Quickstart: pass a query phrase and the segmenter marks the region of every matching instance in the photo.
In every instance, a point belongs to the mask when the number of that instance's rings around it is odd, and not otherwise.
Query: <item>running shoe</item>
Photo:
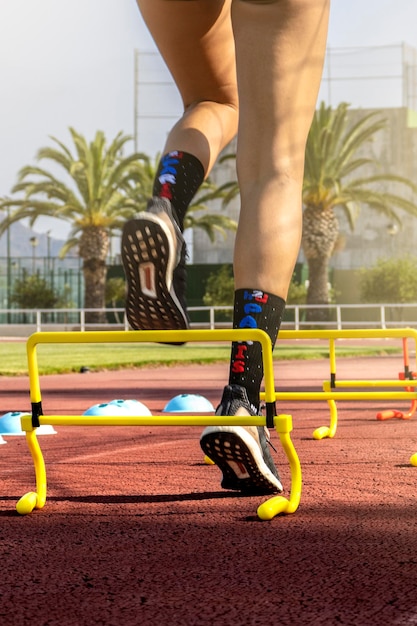
[[[189,328],[189,320],[186,308],[185,292],[186,288],[186,248],[183,236],[175,218],[171,204],[167,199],[154,197],[148,202],[147,210],[125,224],[122,236],[121,252],[127,283],[126,312],[129,323],[134,330],[180,330]],[[163,213],[169,217],[173,228],[161,217]]]
[[[222,488],[241,491],[252,494],[265,494],[282,492],[283,488],[276,468],[269,449],[270,444],[268,431],[265,427],[219,426],[210,426],[205,429],[201,435],[200,444],[203,451],[220,469],[223,475],[221,484]],[[256,415],[254,408],[248,401],[246,389],[238,385],[227,385],[224,389],[222,400],[216,411],[216,415],[230,416],[235,415]]]

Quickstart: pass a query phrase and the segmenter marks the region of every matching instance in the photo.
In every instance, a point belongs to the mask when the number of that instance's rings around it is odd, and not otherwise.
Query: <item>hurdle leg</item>
[[[412,400],[409,410],[405,413],[401,411],[393,409],[391,410],[384,410],[377,413],[376,418],[377,420],[381,421],[394,418],[401,419],[411,419],[417,408],[417,400]],[[408,379],[413,381],[415,378],[415,372],[411,371],[409,364],[408,341],[408,337],[403,337],[402,340],[403,351],[404,371],[399,373],[399,379],[404,380]],[[414,388],[410,386],[405,388],[406,391],[412,392]]]
[[[321,426],[314,430],[313,435],[313,439],[320,440],[326,438],[333,438],[336,433],[338,421],[338,416],[336,402],[332,399],[327,401],[330,413],[330,422],[329,426]],[[323,391],[334,391],[336,384],[336,360],[335,339],[332,337],[329,338],[329,349],[330,371],[330,381],[323,382]]]
[[[333,438],[336,433],[338,422],[338,416],[337,407],[336,403],[334,399],[327,400],[330,413],[330,421],[329,426],[321,426],[314,430],[313,435],[314,440],[320,440],[326,438]],[[326,391],[326,389],[323,390]]]
[[[19,514],[24,515],[31,513],[35,508],[40,509],[44,507],[46,500],[47,483],[46,476],[46,469],[44,459],[36,435],[36,430],[32,427],[30,415],[22,416],[22,429],[25,430],[26,439],[32,458],[34,464],[36,483],[36,492],[31,491],[23,495],[16,504],[16,509]]]
[[[291,474],[291,486],[289,500],[281,495],[273,496],[259,506],[256,512],[261,520],[270,520],[281,513],[288,514],[294,513],[298,508],[301,496],[302,484],[302,474],[300,461],[290,436],[292,428],[292,419],[291,415],[280,415],[275,417],[274,424],[283,448],[289,462]]]

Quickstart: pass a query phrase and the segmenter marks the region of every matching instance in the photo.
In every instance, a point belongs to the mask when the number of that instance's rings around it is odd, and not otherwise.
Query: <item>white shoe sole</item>
[[[283,491],[282,484],[265,463],[260,446],[244,427],[234,426],[210,426],[205,429],[201,435],[200,444],[205,454],[219,467],[223,474],[222,488],[238,490],[245,492],[258,493],[274,493]]]
[[[128,286],[126,301],[126,314],[131,327],[136,330],[183,330],[189,327],[187,316],[175,293],[173,286],[173,272],[175,268],[176,254],[174,239],[168,226],[162,219],[151,213],[144,213],[138,218],[127,222],[123,230],[121,252]]]

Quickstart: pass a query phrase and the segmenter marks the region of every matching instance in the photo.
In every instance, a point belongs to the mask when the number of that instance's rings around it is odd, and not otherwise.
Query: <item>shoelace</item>
[[[269,429],[266,427],[264,427],[265,435],[267,444],[277,453],[277,450],[271,441]]]
[[[267,444],[273,449],[275,453],[277,453],[277,449],[275,447],[272,443],[270,439],[267,439]]]
[[[264,429],[266,440],[267,444],[273,449],[276,454],[277,452],[277,450],[271,441],[269,429],[265,426]],[[265,405],[261,405],[260,410],[260,412],[265,409]]]

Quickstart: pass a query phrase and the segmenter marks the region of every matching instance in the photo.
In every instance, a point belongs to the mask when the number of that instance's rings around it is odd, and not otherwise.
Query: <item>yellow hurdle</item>
[[[330,365],[329,380],[323,381],[323,391],[313,392],[296,391],[292,392],[284,392],[276,391],[275,397],[277,401],[324,401],[328,403],[330,414],[329,426],[319,426],[313,433],[314,439],[332,438],[336,434],[338,419],[336,400],[385,400],[389,401],[404,400],[412,402],[412,407],[409,412],[405,414],[399,411],[387,411],[390,417],[400,417],[404,419],[409,419],[416,408],[417,402],[417,393],[415,389],[417,382],[414,378],[414,373],[409,370],[407,340],[413,340],[417,351],[417,331],[410,328],[396,329],[302,330],[292,331],[282,330],[279,335],[279,339],[296,340],[309,340],[313,339],[328,340],[329,344],[329,361]],[[337,380],[336,369],[336,339],[386,339],[388,338],[398,338],[403,340],[404,370],[404,380]],[[368,389],[385,388],[385,389],[402,387],[403,391],[378,391]],[[368,388],[367,391],[358,391],[353,388]],[[387,419],[381,413],[377,419]],[[261,392],[261,400],[265,396]]]
[[[290,415],[276,415],[274,378],[271,342],[269,337],[264,331],[257,329],[229,329],[225,330],[142,331],[96,331],[74,332],[38,332],[30,336],[27,342],[27,353],[32,414],[22,415],[21,422],[34,465],[36,482],[36,491],[31,491],[23,495],[16,504],[16,510],[23,515],[44,507],[46,501],[47,483],[45,462],[36,435],[36,429],[43,424],[58,426],[195,426],[201,427],[220,425],[265,426],[275,428],[289,463],[291,480],[290,495],[288,499],[283,496],[275,496],[260,505],[257,512],[260,519],[269,520],[279,514],[290,514],[297,510],[301,498],[302,478],[300,461],[291,439],[292,419]],[[135,343],[154,342],[158,343],[207,342],[223,342],[252,341],[261,343],[263,359],[265,391],[263,395],[266,406],[266,416],[192,416],[188,415],[150,416],[115,416],[43,415],[37,356],[37,345],[42,344],[94,343]]]
[[[329,340],[330,379],[323,382],[323,391],[313,392],[281,392],[275,390],[271,343],[267,334],[258,329],[159,331],[115,331],[49,332],[35,333],[27,340],[27,350],[32,414],[22,415],[21,422],[34,463],[36,482],[36,491],[28,492],[19,499],[15,509],[21,514],[29,514],[34,508],[41,509],[46,503],[47,484],[45,463],[36,435],[36,428],[42,425],[91,426],[204,426],[218,425],[267,426],[276,430],[290,466],[291,485],[289,498],[274,496],[259,506],[257,512],[261,519],[269,520],[281,513],[290,514],[297,510],[301,498],[302,480],[300,461],[291,439],[292,416],[284,414],[276,415],[276,401],[324,401],[328,403],[330,414],[329,426],[319,426],[312,434],[315,439],[331,438],[335,436],[338,420],[336,400],[411,400],[412,406],[407,414],[397,411],[386,411],[387,417],[377,418],[400,417],[407,420],[417,407],[417,398],[415,372],[409,371],[407,341],[413,340],[417,351],[417,331],[410,328],[394,329],[308,330],[289,331],[281,330],[280,339],[300,340],[311,339]],[[258,341],[262,348],[265,391],[260,394],[266,405],[266,416],[185,416],[181,415],[129,417],[117,416],[43,416],[36,348],[38,344],[93,343],[127,343],[154,342],[158,343],[208,342]],[[403,380],[336,380],[336,339],[381,339],[398,338],[403,340],[404,364]],[[417,453],[411,456],[410,463],[417,466]],[[396,389],[382,392],[383,387]]]

